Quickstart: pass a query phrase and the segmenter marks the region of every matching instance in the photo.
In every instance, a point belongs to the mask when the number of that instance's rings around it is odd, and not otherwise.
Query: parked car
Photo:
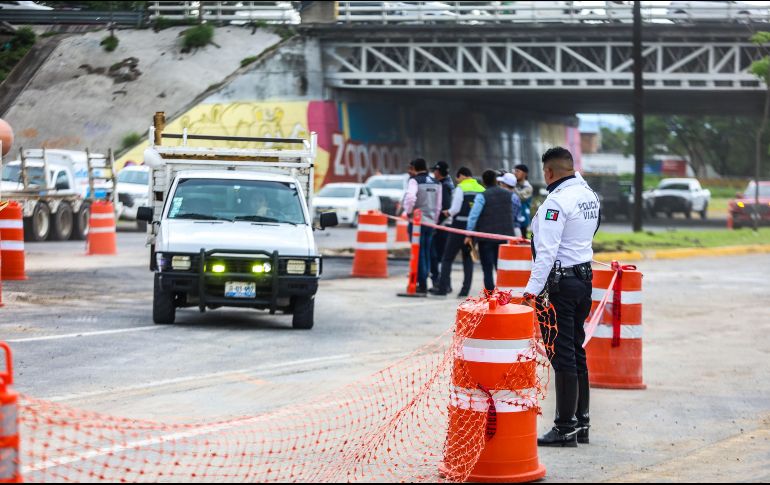
[[[133,221],[137,221],[137,226],[138,230],[146,230],[146,222],[137,220],[137,208],[145,206],[149,206],[148,200],[149,194],[150,172],[150,168],[146,166],[127,166],[118,173],[117,180],[118,206],[118,218]]]
[[[665,213],[670,219],[676,213],[683,213],[688,220],[693,212],[699,213],[702,219],[706,219],[708,206],[711,195],[709,189],[703,189],[697,179],[691,178],[670,178],[661,180],[656,189],[643,193],[644,205],[647,212],[651,217],[656,217],[658,213]]]
[[[400,210],[401,203],[406,190],[409,177],[406,173],[398,175],[377,175],[369,177],[366,182],[366,187],[368,187],[374,195],[380,198],[381,207],[383,212],[390,215],[397,215]]]
[[[694,21],[723,22],[727,19],[749,20],[753,17],[763,17],[767,16],[767,10],[747,3],[735,1],[673,1],[669,3],[667,12],[669,17],[677,21]]]
[[[345,223],[355,227],[358,223],[359,213],[371,210],[381,210],[380,199],[374,195],[365,185],[356,183],[332,183],[326,185],[318,192],[313,200],[313,217],[318,219],[323,212],[336,212],[340,223]]]
[[[748,185],[744,192],[736,194],[736,198],[729,202],[728,209],[733,221],[733,228],[737,229],[741,227],[753,225],[754,218],[758,217],[761,224],[770,224],[770,181],[759,181],[759,207],[756,206],[755,192],[756,184],[752,181]]]

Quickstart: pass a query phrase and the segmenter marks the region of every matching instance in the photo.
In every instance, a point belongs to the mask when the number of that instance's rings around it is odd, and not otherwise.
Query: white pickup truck
[[[643,193],[643,200],[646,211],[651,217],[656,217],[658,213],[665,213],[670,219],[676,213],[683,213],[687,219],[691,218],[692,211],[699,213],[702,219],[706,219],[711,195],[709,189],[703,189],[697,179],[691,178],[668,178],[660,181],[656,189]]]
[[[145,151],[144,161],[151,169],[149,198],[153,207],[138,208],[137,219],[148,222],[151,269],[154,273],[153,321],[157,324],[174,324],[177,308],[196,307],[202,312],[224,306],[252,308],[293,314],[293,328],[311,329],[314,322],[314,301],[322,268],[322,259],[316,247],[308,206],[312,195],[314,157],[316,152],[316,135],[312,135],[310,140],[211,136],[161,133],[166,120],[156,115],[155,126],[150,129],[152,146]],[[257,144],[261,148],[210,148],[191,145],[200,140],[233,141],[241,146]],[[321,229],[338,224],[336,214],[328,213],[320,218]],[[162,146],[163,139],[182,139],[181,146]]]

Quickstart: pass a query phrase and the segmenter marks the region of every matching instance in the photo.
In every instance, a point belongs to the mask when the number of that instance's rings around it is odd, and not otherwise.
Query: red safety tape
[[[521,237],[479,232],[473,231],[469,231],[425,222],[421,222],[422,226],[428,227],[452,233],[464,235],[470,237],[477,237],[487,239],[500,240],[521,243],[529,243],[529,240]],[[399,220],[405,220],[401,217],[386,215],[387,218],[398,221]],[[406,219],[411,223],[413,221]]]
[[[613,335],[611,347],[620,347],[621,325],[621,311],[622,279],[623,269],[617,261],[613,261],[612,265],[612,269],[616,271],[616,276],[613,288],[613,298],[612,317]]]
[[[496,408],[493,396],[489,390],[481,384],[477,384],[478,388],[487,395],[488,408],[487,413],[487,421],[485,429],[485,437],[487,441],[493,439],[497,430],[497,417]]]

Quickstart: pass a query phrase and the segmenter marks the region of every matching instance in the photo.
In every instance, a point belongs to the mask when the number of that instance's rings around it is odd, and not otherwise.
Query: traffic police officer
[[[540,446],[577,446],[578,442],[588,443],[589,413],[589,384],[585,350],[582,345],[585,338],[584,323],[590,312],[592,287],[591,280],[592,241],[600,223],[600,210],[598,197],[574,168],[573,156],[565,148],[555,147],[545,152],[542,157],[544,175],[549,195],[537,211],[532,224],[532,244],[534,261],[530,278],[525,290],[525,298],[534,298],[541,304],[551,301],[555,309],[557,333],[553,352],[549,357],[555,372],[556,412],[553,429],[537,440]],[[542,335],[547,336],[545,328]]]

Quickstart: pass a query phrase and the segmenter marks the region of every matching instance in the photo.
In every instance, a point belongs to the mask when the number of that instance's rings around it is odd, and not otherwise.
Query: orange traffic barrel
[[[16,202],[12,201],[0,209],[0,250],[2,261],[2,268],[0,271],[0,278],[3,280],[23,280],[27,279],[25,272],[25,251],[24,238],[23,215],[22,206]]]
[[[396,236],[395,243],[406,243],[410,242],[408,231],[408,220],[406,217],[402,217],[397,220],[396,225]]]
[[[87,241],[87,255],[114,255],[117,253],[116,244],[116,227],[114,210],[112,202],[99,200],[91,203],[91,208]]]
[[[5,370],[0,373],[0,483],[22,483],[19,449],[20,440],[19,433],[19,422],[18,409],[19,395],[12,387],[13,377],[12,357],[10,347],[4,342],[0,342],[0,347],[5,351]]]
[[[386,216],[378,211],[369,211],[359,215],[359,219],[353,266],[351,275],[355,277],[388,278],[387,258],[388,254],[387,247],[388,228]]]
[[[525,288],[529,280],[532,267],[532,254],[530,245],[527,243],[517,243],[510,242],[499,245],[499,253],[497,271],[497,287],[501,290],[506,291],[510,291],[517,294],[523,294]]]
[[[537,443],[537,419],[539,408],[537,396],[536,351],[533,345],[535,330],[535,311],[527,306],[513,304],[499,305],[497,300],[490,299],[485,302],[467,301],[460,305],[457,313],[455,354],[448,412],[448,430],[441,475],[450,480],[464,479],[470,482],[525,482],[537,480],[545,476],[545,467],[539,462]],[[469,463],[475,463],[469,474],[467,468]]]
[[[619,267],[620,271],[615,281],[614,288],[608,288],[616,270],[593,269],[592,313],[604,298],[606,291],[610,292],[607,305],[592,338],[586,346],[587,363],[589,370],[589,379],[591,387],[622,389],[644,389],[642,366],[642,273],[634,269],[623,269]]]

